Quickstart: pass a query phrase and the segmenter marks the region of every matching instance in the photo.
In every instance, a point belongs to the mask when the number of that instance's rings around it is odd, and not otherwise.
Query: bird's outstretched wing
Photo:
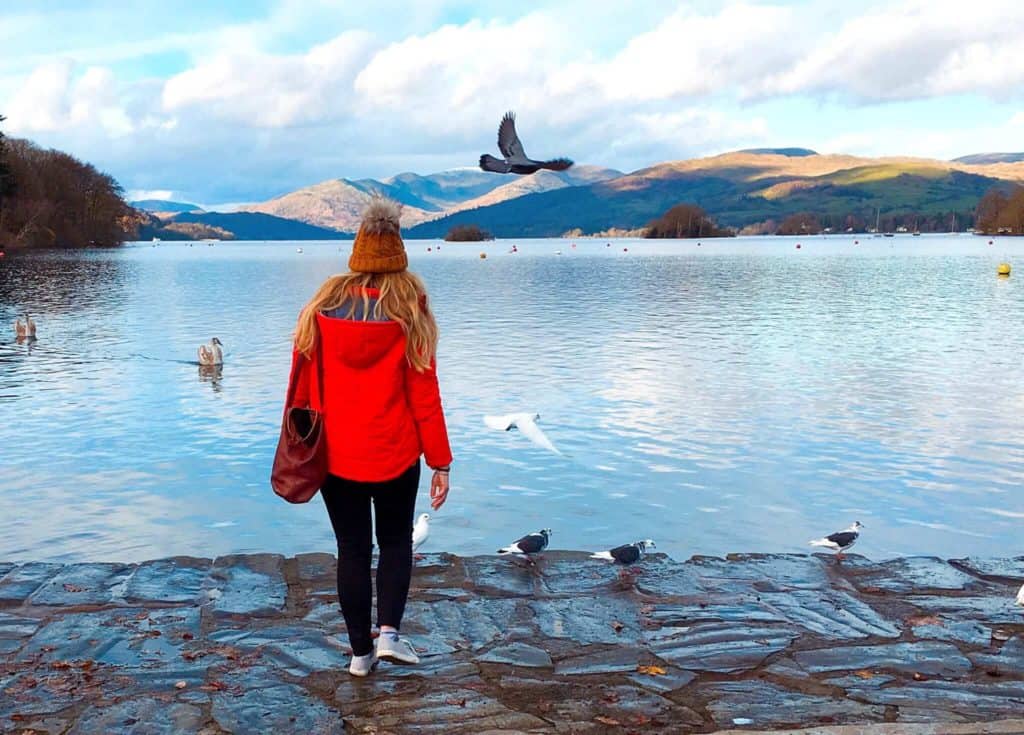
[[[516,423],[518,429],[532,442],[557,454],[562,454],[546,436],[536,423],[532,418],[526,419],[518,419]]]
[[[499,126],[498,135],[498,148],[505,158],[527,158],[521,142],[518,137],[515,127],[515,117],[513,112],[510,111],[505,114]]]
[[[575,163],[571,160],[566,158],[560,158],[537,163],[540,168],[556,171],[564,171],[571,167]]]
[[[504,415],[506,416],[484,416],[484,422],[487,427],[493,430],[500,431],[509,431],[515,425],[513,420],[510,416]]]
[[[213,363],[213,354],[211,350],[205,345],[201,345],[198,349],[198,357],[200,363]]]
[[[511,169],[510,165],[505,161],[492,156],[488,154],[483,154],[480,158],[479,165],[482,170],[492,172],[504,174],[510,173]]]

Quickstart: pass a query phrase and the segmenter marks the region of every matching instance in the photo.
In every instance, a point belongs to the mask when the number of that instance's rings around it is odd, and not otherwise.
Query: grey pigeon
[[[574,162],[566,158],[561,158],[545,161],[539,161],[528,158],[515,129],[515,114],[509,110],[503,117],[498,129],[498,147],[504,158],[500,159],[484,153],[480,158],[479,165],[482,170],[499,173],[532,174],[541,169],[547,169],[555,171],[562,171],[570,168]]]

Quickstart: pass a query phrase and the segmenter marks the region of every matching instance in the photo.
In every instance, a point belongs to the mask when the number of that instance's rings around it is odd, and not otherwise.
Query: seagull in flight
[[[557,454],[562,454],[546,436],[536,423],[540,419],[540,415],[536,413],[525,413],[520,413],[497,416],[485,416],[484,420],[486,427],[499,431],[509,431],[517,429],[527,438],[534,443]]]
[[[547,169],[555,171],[563,171],[573,166],[573,161],[566,158],[559,158],[546,161],[531,160],[526,154],[515,128],[515,114],[509,110],[502,119],[498,131],[498,147],[504,159],[497,158],[487,154],[481,155],[479,165],[482,170],[499,173],[532,174],[541,169]]]
[[[817,547],[823,547],[831,549],[837,552],[836,560],[841,560],[844,552],[853,546],[859,538],[860,530],[864,527],[859,521],[855,521],[851,526],[843,531],[837,532],[823,538],[810,541],[809,545]]]

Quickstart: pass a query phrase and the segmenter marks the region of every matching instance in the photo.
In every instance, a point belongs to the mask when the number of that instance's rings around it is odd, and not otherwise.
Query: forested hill
[[[127,239],[126,226],[133,211],[123,198],[121,188],[112,177],[66,153],[44,149],[26,140],[4,138],[0,131],[0,247],[76,247],[117,245]]]

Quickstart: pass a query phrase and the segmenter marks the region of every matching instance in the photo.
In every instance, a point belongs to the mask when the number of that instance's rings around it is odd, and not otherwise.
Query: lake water
[[[1024,325],[1024,242],[963,237],[825,238],[758,238],[697,242],[524,241],[461,245],[409,241],[411,264],[428,282],[442,330],[440,375],[456,460],[449,503],[436,517],[426,551],[485,554],[529,531],[550,526],[553,548],[601,548],[650,536],[673,557],[746,551],[806,551],[806,540],[861,520],[867,527],[857,551],[875,558],[907,554],[1024,554],[1024,383],[1021,379]],[[145,244],[107,251],[8,254],[0,268],[0,559],[138,560],[175,554],[210,556],[232,552],[333,550],[333,537],[320,500],[295,508],[276,498],[267,484],[289,364],[289,334],[300,307],[325,276],[342,269],[350,243],[323,243]],[[483,427],[484,414],[537,410],[544,430],[566,457],[539,449],[517,433],[494,433]],[[216,334],[228,355],[219,380],[199,374],[195,347]],[[17,345],[10,324],[21,309],[29,309],[39,325],[38,343]],[[1002,260],[1020,263],[1021,274],[999,279],[995,266]]]

